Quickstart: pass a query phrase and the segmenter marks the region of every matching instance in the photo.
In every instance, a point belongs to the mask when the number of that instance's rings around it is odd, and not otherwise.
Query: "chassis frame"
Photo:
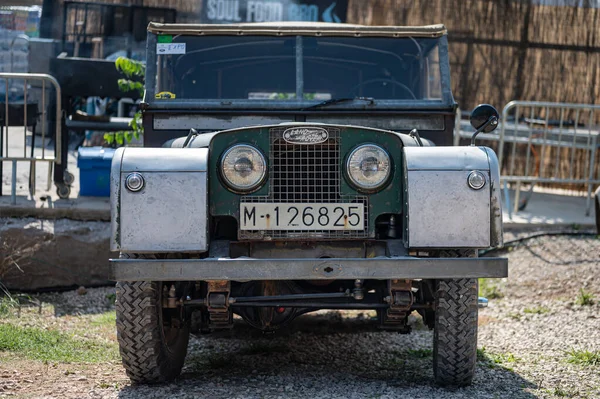
[[[207,280],[333,280],[370,279],[382,280],[393,279],[445,279],[468,278],[500,278],[508,276],[508,260],[504,258],[422,258],[404,256],[400,257],[356,258],[304,259],[293,259],[217,258],[176,260],[172,259],[110,259],[111,279],[118,281],[184,281]]]

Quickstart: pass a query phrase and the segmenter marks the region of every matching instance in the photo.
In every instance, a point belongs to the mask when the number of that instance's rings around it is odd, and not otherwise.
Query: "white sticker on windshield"
[[[157,52],[159,55],[162,54],[185,54],[186,52],[186,43],[157,43]]]

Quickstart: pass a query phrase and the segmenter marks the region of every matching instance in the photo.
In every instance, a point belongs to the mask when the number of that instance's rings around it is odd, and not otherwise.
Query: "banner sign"
[[[224,23],[267,22],[293,21],[330,22],[340,23],[346,21],[348,0],[203,0],[203,5],[201,19],[201,23],[213,23],[217,24]]]

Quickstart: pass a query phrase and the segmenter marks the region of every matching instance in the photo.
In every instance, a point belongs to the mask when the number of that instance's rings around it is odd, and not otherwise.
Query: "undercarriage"
[[[233,282],[221,281],[199,282],[195,284],[193,292],[176,301],[177,305],[184,307],[192,319],[192,331],[209,332],[220,329],[232,328],[232,314],[237,314],[250,325],[267,333],[272,333],[288,324],[300,315],[321,309],[362,310],[377,310],[379,324],[382,329],[398,331],[404,333],[410,332],[410,328],[407,324],[408,316],[413,310],[417,310],[429,326],[433,328],[431,316],[434,306],[433,287],[434,281],[430,280],[358,280],[310,281],[268,281]]]
[[[267,333],[272,333],[288,324],[300,315],[322,309],[358,310],[376,310],[380,329],[409,333],[408,315],[415,311],[419,313],[428,327],[434,328],[436,284],[438,280],[503,276],[506,271],[506,262],[500,258],[477,258],[475,250],[428,250],[409,252],[396,246],[395,240],[375,240],[368,242],[293,243],[242,243],[216,242],[208,256],[203,258],[187,254],[125,254],[118,260],[111,260],[113,276],[116,281],[155,281],[161,284],[162,308],[171,313],[176,313],[183,323],[191,323],[192,330],[205,333],[233,327],[233,314],[239,316],[251,326]],[[277,258],[256,258],[269,254]]]

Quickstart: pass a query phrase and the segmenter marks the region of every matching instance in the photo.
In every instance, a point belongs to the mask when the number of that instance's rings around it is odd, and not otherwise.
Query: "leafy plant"
[[[105,296],[107,300],[109,303],[110,304],[114,305],[114,304],[116,300],[116,294],[114,293],[110,293]]]
[[[573,349],[567,352],[568,357],[566,362],[577,364],[593,366],[600,366],[600,351],[596,351],[578,350]]]
[[[491,279],[483,278],[479,278],[479,295],[488,299],[499,299],[504,296],[496,284],[492,283]]]
[[[544,306],[539,306],[537,307],[530,308],[526,308],[522,311],[525,313],[528,314],[544,314],[549,312],[551,310],[550,309]]]
[[[505,366],[504,364],[509,363],[517,363],[520,359],[510,352],[497,354],[488,352],[485,347],[477,348],[477,360],[482,363],[488,368],[493,369],[499,366],[507,370],[512,371],[510,367]]]
[[[555,395],[555,396],[562,397],[574,397],[579,393],[575,392],[570,392],[560,387],[558,387],[553,390],[548,392]]]
[[[581,306],[591,306],[595,303],[593,294],[592,294],[581,288],[578,296],[576,300],[576,303]]]
[[[143,79],[145,75],[145,64],[125,57],[119,57],[115,62],[115,66],[117,70],[124,74],[126,78],[122,78],[117,81],[120,90],[124,92],[137,91],[141,97],[144,92],[144,86]],[[121,131],[106,133],[104,135],[104,140],[111,146],[114,142],[118,145],[123,145],[128,142],[132,141],[134,137],[138,139],[143,132],[142,117],[142,112],[138,111],[133,117],[129,124],[133,131]]]

